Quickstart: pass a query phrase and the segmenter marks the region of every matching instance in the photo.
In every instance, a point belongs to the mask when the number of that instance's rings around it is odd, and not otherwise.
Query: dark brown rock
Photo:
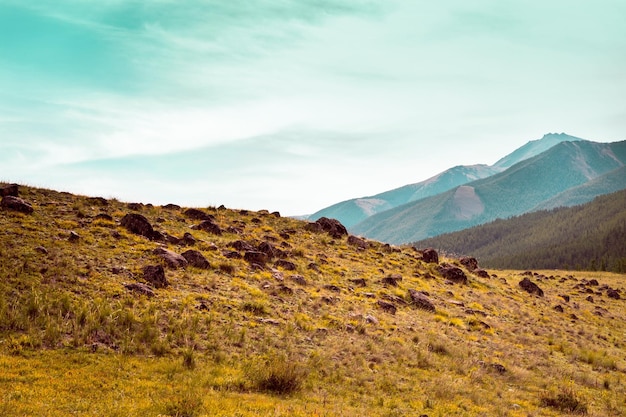
[[[277,260],[274,265],[281,268],[289,271],[293,271],[296,270],[296,265],[292,262],[280,259],[281,260]]]
[[[476,258],[472,257],[463,257],[459,259],[459,262],[469,271],[473,271],[477,269],[478,269],[478,262]]]
[[[519,285],[522,289],[531,294],[534,294],[538,296],[543,297],[544,293],[542,289],[536,284],[534,283],[526,276],[523,280],[519,282]]]
[[[170,210],[179,210],[182,208],[179,205],[170,203],[163,206],[161,206],[165,209]]]
[[[349,234],[347,241],[348,244],[355,246],[361,249],[368,249],[369,247],[369,243],[364,239],[356,236],[350,235]]]
[[[366,287],[366,280],[362,278],[359,278],[355,279],[350,279],[349,281],[353,284],[358,287]]]
[[[241,259],[242,257],[242,256],[239,252],[235,251],[231,251],[225,250],[226,251],[222,251],[222,255],[227,258],[232,259]]]
[[[613,289],[608,289],[606,295],[610,298],[619,300],[621,298],[619,293],[617,290]]]
[[[201,210],[194,208],[189,208],[183,212],[183,215],[190,219],[206,221],[209,220],[214,221],[215,217]]]
[[[263,242],[258,246],[257,251],[258,251],[266,254],[268,259],[273,259],[271,258],[277,257],[280,251],[271,244],[271,243],[267,242]]]
[[[120,224],[128,230],[129,232],[140,235],[152,240],[155,240],[156,235],[154,229],[145,216],[135,213],[129,213],[124,216],[121,220]]]
[[[209,269],[211,266],[209,262],[204,255],[200,252],[196,250],[187,250],[180,255],[185,258],[190,266],[202,269]]]
[[[160,247],[155,249],[154,249],[153,253],[159,256],[164,259],[167,265],[172,268],[185,268],[188,264],[187,260],[181,255],[172,251]]]
[[[307,284],[308,284],[306,280],[302,275],[297,274],[289,276],[291,277],[288,278],[293,281],[299,285],[303,286],[307,286]]]
[[[142,210],[143,206],[143,204],[141,203],[128,203],[127,206],[127,208],[134,211],[138,211]]]
[[[467,284],[467,277],[463,271],[459,268],[450,264],[444,263],[438,267],[438,270],[444,278],[454,283],[463,284]]]
[[[164,268],[160,265],[156,265],[152,266],[145,266],[143,269],[143,279],[156,288],[166,288],[169,284],[165,276]]]
[[[490,278],[490,276],[488,272],[486,270],[478,268],[473,271],[474,274],[481,278]]]
[[[185,232],[182,238],[179,240],[179,244],[185,246],[191,246],[195,245],[197,241],[189,232]]]
[[[74,243],[78,242],[80,239],[80,235],[77,233],[73,231],[70,231],[70,233],[68,239],[69,242]]]
[[[128,284],[124,284],[124,287],[129,290],[149,297],[153,297],[155,296],[155,292],[147,285],[142,283],[132,283]]]
[[[93,218],[96,220],[103,220],[111,222],[113,221],[113,217],[110,215],[106,213],[99,213]]]
[[[425,249],[420,251],[422,255],[422,260],[427,263],[433,263],[437,264],[439,263],[439,259],[437,251],[431,248],[430,248]]]
[[[227,246],[231,247],[239,251],[251,251],[255,250],[254,246],[251,244],[242,240],[238,240],[228,244]]]
[[[267,262],[268,258],[266,254],[262,252],[256,251],[246,251],[244,255],[244,260],[252,264],[256,264],[263,265]]]
[[[347,229],[336,219],[331,219],[324,217],[319,218],[316,222],[307,224],[306,229],[312,231],[324,231],[328,233],[332,238],[338,239],[344,236],[348,235]]]
[[[341,290],[338,286],[330,284],[326,285],[324,285],[323,288],[333,292],[341,292]]]
[[[199,230],[200,230],[217,235],[222,235],[222,231],[220,227],[212,220],[206,220],[201,223],[192,227],[192,229]]]
[[[425,294],[421,292],[411,289],[408,290],[411,301],[411,305],[416,308],[422,309],[427,311],[434,312],[435,310],[435,306]]]
[[[395,315],[397,311],[397,310],[396,306],[392,303],[387,301],[381,300],[377,300],[377,305],[383,310],[393,315]]]
[[[399,281],[402,281],[402,275],[398,274],[392,274],[383,278],[381,281],[383,284],[392,286],[397,287]]]
[[[562,306],[560,305],[555,305],[553,309],[558,312],[561,312],[561,314],[564,310]]]
[[[11,185],[6,185],[2,187],[0,187],[0,197],[9,196],[18,197],[18,194],[19,188],[18,184],[9,184]]]
[[[318,264],[312,262],[307,265],[307,268],[313,270],[317,272],[319,272],[321,271]]]
[[[24,200],[18,197],[11,195],[6,195],[1,199],[0,205],[3,209],[7,209],[19,212],[26,214],[32,214],[34,210],[32,206]]]

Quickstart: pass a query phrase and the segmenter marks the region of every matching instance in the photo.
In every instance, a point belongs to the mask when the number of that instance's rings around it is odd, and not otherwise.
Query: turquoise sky
[[[606,142],[626,139],[626,3],[622,0],[570,1],[450,1],[230,0],[226,1],[122,0],[0,0],[0,179],[87,194],[160,204],[169,202],[200,206],[225,204],[230,207],[279,210],[285,214],[306,214],[347,198],[368,195],[425,179],[456,164],[492,163],[514,149],[549,132],[564,132],[591,140]]]

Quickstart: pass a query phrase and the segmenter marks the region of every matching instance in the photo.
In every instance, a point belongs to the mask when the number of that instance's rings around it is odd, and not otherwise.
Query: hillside
[[[500,173],[481,180],[472,182],[435,196],[400,206],[372,216],[351,228],[351,232],[376,239],[393,243],[416,241],[446,233],[464,229],[500,218],[505,218],[528,212],[566,191],[583,185],[626,165],[626,141],[611,143],[598,143],[586,141],[563,142],[536,156],[518,163]],[[601,193],[602,189],[596,182],[595,187],[588,187],[587,191],[594,189]]]
[[[484,164],[455,166],[421,182],[407,185],[368,197],[355,198],[340,202],[320,210],[309,216],[309,220],[316,220],[322,217],[328,217],[337,219],[349,228],[363,221],[369,217],[404,204],[437,195],[473,181],[491,176],[504,170],[517,163],[537,155],[564,141],[578,141],[582,139],[562,133],[558,134],[549,133],[537,140],[531,141],[498,161],[492,167]]]
[[[576,207],[555,209],[548,211],[544,210],[490,223],[453,233],[442,235],[414,243],[419,247],[433,247],[448,253],[471,255],[477,257],[483,265],[495,268],[530,269],[573,269],[606,270],[626,273],[626,189],[618,192],[596,198],[592,202]]]
[[[285,218],[279,214],[213,207],[186,209],[173,204],[153,206],[26,187],[1,187],[0,239],[0,416],[97,416],[463,416],[494,415],[511,416],[581,414],[596,416],[626,415],[626,361],[623,354],[626,319],[624,275],[601,273],[483,271],[469,259],[438,258],[433,251],[421,251],[348,236],[341,225],[327,219],[312,223]]]

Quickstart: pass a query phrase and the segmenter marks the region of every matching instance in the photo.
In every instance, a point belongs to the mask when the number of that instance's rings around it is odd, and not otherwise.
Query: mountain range
[[[349,200],[336,204],[311,215],[310,220],[322,216],[338,218],[353,233],[392,243],[404,243],[423,239],[445,233],[464,229],[475,225],[540,209],[584,203],[599,195],[625,188],[626,142],[600,143],[588,141],[561,133],[545,135],[542,139],[530,142],[490,166],[484,165],[458,166],[445,171],[423,182],[412,184],[370,197]]]

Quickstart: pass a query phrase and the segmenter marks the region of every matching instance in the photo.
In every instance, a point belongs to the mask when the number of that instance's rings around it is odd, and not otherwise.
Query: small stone
[[[78,242],[80,239],[80,235],[77,233],[71,230],[68,239],[68,241],[72,243]]]

